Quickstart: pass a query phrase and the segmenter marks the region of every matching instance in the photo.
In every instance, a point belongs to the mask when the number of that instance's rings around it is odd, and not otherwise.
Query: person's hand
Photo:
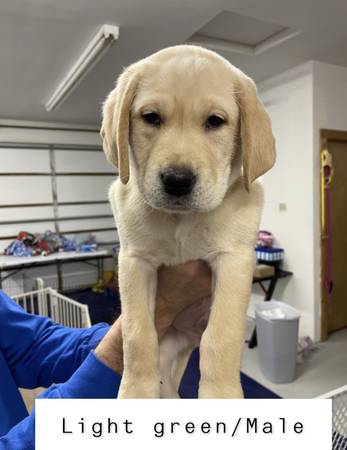
[[[201,304],[205,298],[211,296],[211,271],[206,262],[200,261],[192,261],[178,266],[172,267],[162,266],[158,272],[158,282],[156,300],[155,323],[159,338],[161,338],[172,324],[178,322],[182,325],[184,320],[189,322],[192,328],[198,319],[197,314]],[[194,318],[189,315],[194,313]]]
[[[206,316],[206,309],[210,305],[205,299],[211,295],[211,270],[205,262],[201,261],[193,261],[178,266],[172,267],[163,266],[159,268],[156,300],[155,323],[159,339],[163,336],[170,326],[173,324],[179,329],[185,331],[190,331],[190,329],[197,334],[202,333],[201,324]],[[123,370],[123,357],[121,327],[121,315],[95,350],[95,354],[107,365],[117,372],[121,374]]]

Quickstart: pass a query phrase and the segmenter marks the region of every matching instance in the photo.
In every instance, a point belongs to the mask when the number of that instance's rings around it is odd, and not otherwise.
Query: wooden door
[[[328,306],[327,329],[328,333],[347,327],[347,141],[328,141],[327,146],[329,151],[332,155],[334,172],[331,184],[331,227],[332,249],[332,271],[333,289],[330,304]]]

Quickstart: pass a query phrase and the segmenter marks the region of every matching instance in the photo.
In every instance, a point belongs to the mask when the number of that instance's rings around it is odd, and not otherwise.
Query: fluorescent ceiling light
[[[90,42],[79,58],[55,90],[50,98],[45,105],[47,111],[53,111],[63,103],[89,72],[104,55],[112,45],[119,37],[119,26],[103,25],[95,36]]]

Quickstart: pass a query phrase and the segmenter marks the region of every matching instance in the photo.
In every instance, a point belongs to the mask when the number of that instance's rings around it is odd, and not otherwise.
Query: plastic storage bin
[[[284,256],[284,249],[280,248],[270,247],[259,247],[259,246],[255,248],[256,256],[257,260],[259,261],[274,262],[278,262],[283,260]]]
[[[264,375],[273,383],[289,383],[295,379],[296,371],[296,362],[298,335],[298,330],[300,314],[296,309],[282,302],[276,301],[270,301],[261,303],[255,305],[256,326],[258,346],[258,355],[260,368]]]

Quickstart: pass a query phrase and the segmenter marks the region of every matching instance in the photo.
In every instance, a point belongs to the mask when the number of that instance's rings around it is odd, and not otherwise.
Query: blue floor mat
[[[69,297],[88,305],[92,324],[103,322],[112,324],[120,313],[120,302],[118,290],[113,289],[106,289],[101,293],[95,293],[89,289],[66,293]],[[192,354],[182,380],[180,388],[180,394],[182,398],[197,398],[199,380],[200,376],[199,367],[199,352],[197,348]],[[241,372],[241,382],[243,389],[245,398],[271,398],[275,399],[280,397]]]

